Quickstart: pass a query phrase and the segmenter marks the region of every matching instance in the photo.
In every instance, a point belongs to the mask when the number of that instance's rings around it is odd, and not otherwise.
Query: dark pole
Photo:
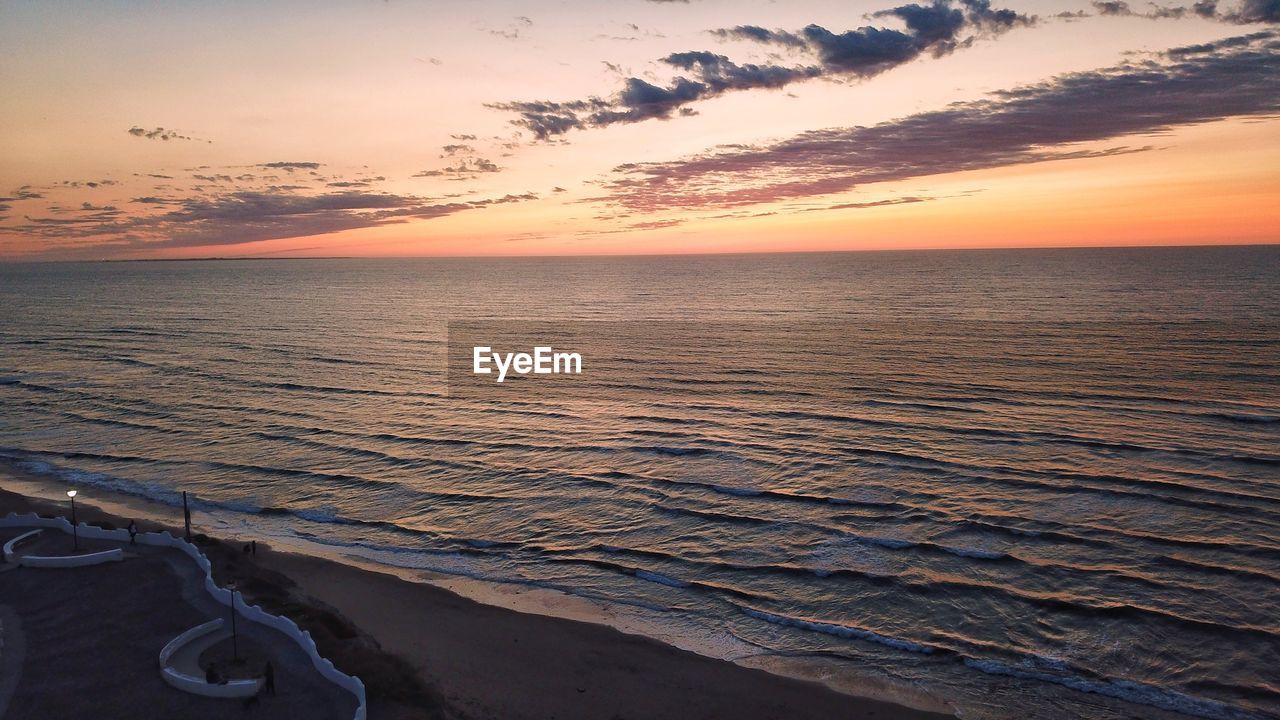
[[[71,494],[71,522],[73,526],[73,547],[75,551],[78,551],[78,525],[76,517],[75,504],[75,496]]]
[[[236,625],[236,610],[235,606],[236,592],[236,587],[234,582],[228,585],[231,592],[231,620],[233,647],[233,662],[238,662],[238,645]]]
[[[185,538],[187,542],[191,542],[191,517],[187,499],[187,492],[183,491],[183,502],[185,531]]]

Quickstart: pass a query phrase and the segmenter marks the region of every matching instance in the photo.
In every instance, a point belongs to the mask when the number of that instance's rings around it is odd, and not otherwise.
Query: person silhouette
[[[272,664],[269,660],[264,667],[264,691],[273,696],[276,695],[274,669]]]
[[[130,538],[131,544],[136,545],[136,536],[138,533],[138,529],[135,521],[131,520],[127,528]]]

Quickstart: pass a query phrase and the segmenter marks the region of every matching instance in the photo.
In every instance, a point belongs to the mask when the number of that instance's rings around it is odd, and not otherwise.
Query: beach
[[[256,554],[242,553],[239,543],[222,543],[205,552],[214,560],[215,576],[238,577],[247,601],[290,616],[315,635],[321,651],[343,671],[360,676],[369,690],[369,718],[423,717],[464,718],[736,718],[746,719],[853,718],[921,720],[949,715],[838,693],[824,686],[712,659],[602,625],[516,611],[478,603],[441,588],[324,559],[275,550],[259,543]],[[49,501],[5,491],[0,493],[0,514],[28,512],[61,515],[66,509]],[[106,513],[87,502],[78,506],[79,520],[123,527],[130,520]],[[95,614],[111,612],[113,597],[81,598]],[[143,530],[158,529],[148,521]]]

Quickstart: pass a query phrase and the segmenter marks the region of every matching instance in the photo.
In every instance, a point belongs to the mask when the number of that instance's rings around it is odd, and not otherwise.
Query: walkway
[[[269,718],[292,717],[351,720],[356,704],[350,694],[323,680],[304,653],[291,641],[271,629],[249,622],[240,625],[240,634],[268,651],[275,670],[278,693],[243,709],[240,701],[199,697],[170,688],[160,677],[156,660],[164,645],[185,630],[227,612],[204,592],[198,569],[187,557],[167,548],[127,547],[129,555],[123,563],[71,569],[20,568],[4,572],[0,585],[0,616],[7,642],[10,631],[4,608],[19,619],[27,650],[19,672],[0,675],[0,693],[4,678],[18,677],[4,720],[43,720],[62,717],[117,717],[135,720],[186,718],[193,720],[224,720],[228,717]],[[0,529],[0,544],[23,531],[15,529]],[[10,654],[7,648],[0,653],[0,668]]]

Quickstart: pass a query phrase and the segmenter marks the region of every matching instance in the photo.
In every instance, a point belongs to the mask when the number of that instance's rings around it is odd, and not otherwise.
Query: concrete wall
[[[3,555],[5,563],[14,563],[16,556],[16,547],[20,544],[33,539],[44,531],[36,529],[17,536],[5,543],[3,547]]]
[[[245,698],[254,696],[259,692],[261,681],[257,679],[228,680],[224,683],[209,683],[205,677],[187,674],[170,665],[170,658],[187,645],[213,633],[218,633],[226,622],[220,618],[202,624],[188,630],[171,640],[162,650],[159,656],[162,678],[169,684],[177,689],[190,693],[209,697],[224,698]]]
[[[332,662],[320,655],[309,633],[302,630],[290,619],[270,614],[259,607],[245,603],[242,595],[235,594],[235,611],[248,620],[272,627],[293,640],[310,658],[314,667],[327,680],[352,693],[359,704],[352,720],[365,720],[367,711],[365,688],[359,679],[336,669]],[[175,548],[189,556],[203,571],[205,589],[216,601],[226,606],[231,606],[233,596],[230,591],[217,586],[212,579],[210,562],[195,546],[166,532],[138,533],[137,542],[146,545]],[[68,534],[72,533],[71,523],[64,518],[43,518],[34,513],[22,515],[11,513],[0,519],[0,527],[37,527],[57,529]],[[130,537],[125,529],[108,530],[81,523],[77,532],[83,538],[128,542]]]
[[[108,562],[118,562],[123,560],[123,549],[116,548],[110,550],[66,556],[43,556],[25,555],[18,558],[19,564],[26,567],[51,568],[65,568],[80,567],[101,564]]]

